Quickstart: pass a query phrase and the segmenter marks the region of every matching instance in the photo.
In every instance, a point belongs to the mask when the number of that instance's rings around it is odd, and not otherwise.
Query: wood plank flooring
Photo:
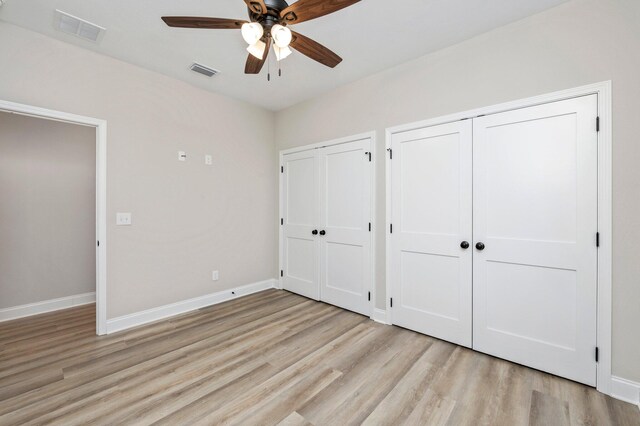
[[[0,425],[60,424],[141,425],[229,424],[240,425],[441,425],[640,425],[640,412],[637,407],[609,398],[587,387],[403,329],[378,324],[365,317],[282,291],[270,290],[110,336],[95,336],[95,307],[89,305],[0,324]]]

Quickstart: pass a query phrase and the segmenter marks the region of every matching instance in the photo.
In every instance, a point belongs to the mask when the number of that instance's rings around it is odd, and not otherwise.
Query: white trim
[[[611,379],[611,396],[617,399],[637,405],[638,405],[640,409],[640,383],[628,380],[613,376]]]
[[[384,153],[385,159],[385,183],[386,207],[385,216],[386,220],[385,225],[385,308],[386,313],[385,317],[388,324],[393,324],[392,313],[390,305],[390,296],[391,292],[390,285],[391,280],[390,263],[391,254],[390,243],[390,228],[392,221],[392,179],[392,161],[389,153],[392,146],[392,131],[388,127],[385,131],[385,149]]]
[[[106,300],[107,288],[107,237],[106,207],[107,191],[107,122],[104,120],[83,116],[32,106],[0,100],[0,111],[74,124],[92,127],[96,127],[96,240],[101,242],[96,248],[96,331],[98,335],[106,334],[107,304]]]
[[[355,135],[307,145],[281,150],[279,153],[279,210],[278,226],[279,244],[279,273],[277,288],[283,289],[283,279],[280,273],[283,269],[284,244],[283,237],[283,228],[280,221],[284,218],[283,192],[284,188],[283,174],[281,171],[284,164],[284,155],[332,146],[369,139],[370,141],[370,150],[372,157],[370,174],[371,172],[371,211],[370,215],[371,219],[372,229],[370,233],[371,243],[371,291],[370,314],[371,319],[373,319],[376,301],[376,252],[375,235],[377,222],[376,211],[376,171],[377,163],[376,134],[375,130]]]
[[[280,150],[279,156],[280,158],[280,164],[282,167],[282,156],[288,154],[326,147],[331,146],[347,143],[354,142],[366,139],[370,139],[375,140],[376,135],[376,131],[372,131],[363,133],[345,137],[331,140],[330,141],[320,142],[292,148]]]
[[[597,391],[611,395],[612,380],[611,371],[612,279],[612,197],[612,130],[611,81],[607,81],[571,89],[457,113],[445,116],[393,127],[386,129],[386,147],[390,149],[392,135],[421,128],[439,125],[466,119],[544,104],[594,94],[598,94],[598,111],[600,118],[600,129],[598,140],[598,229],[600,233],[600,247],[598,251],[598,296],[597,319],[597,344],[599,348],[599,361],[597,365]],[[388,320],[392,324],[392,312],[389,307],[390,281],[389,254],[389,226],[392,222],[391,211],[391,172],[392,162],[387,154],[386,167],[385,171],[386,181],[387,222],[386,239],[386,283]]]
[[[611,81],[594,86],[598,95],[598,112],[600,119],[600,131],[598,137],[598,230],[600,234],[600,246],[598,250],[598,295],[597,318],[597,344],[599,348],[599,358],[597,376],[597,389],[602,393],[611,394],[612,378],[612,241],[612,103],[611,99],[612,93]]]
[[[214,305],[262,291],[273,288],[277,288],[275,278],[251,284],[217,292],[202,296],[166,305],[107,320],[107,334],[113,333],[171,317],[205,307]]]
[[[376,269],[376,248],[377,216],[376,212],[377,206],[377,198],[376,191],[377,185],[376,181],[377,173],[377,135],[375,131],[369,133],[370,141],[370,151],[372,157],[370,175],[371,195],[370,199],[371,207],[370,205],[371,230],[370,234],[371,242],[371,298],[370,305],[371,313],[370,318],[373,319],[376,315],[377,288]]]
[[[379,323],[387,325],[390,325],[387,318],[387,312],[389,311],[382,309],[374,308],[373,314],[371,317],[372,320]]]
[[[93,303],[95,302],[96,296],[95,292],[81,294],[58,298],[32,303],[18,306],[0,309],[0,322],[26,317],[73,307]]]

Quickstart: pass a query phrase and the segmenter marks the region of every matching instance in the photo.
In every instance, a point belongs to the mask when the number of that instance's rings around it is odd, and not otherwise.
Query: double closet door
[[[284,289],[316,300],[320,300],[361,314],[370,315],[372,301],[370,296],[372,279],[371,220],[371,138],[284,155],[283,160],[282,204],[283,208],[282,231],[282,283]]]
[[[596,305],[597,283],[597,94],[397,134],[392,136],[391,187],[392,230],[389,235],[391,319],[394,324],[590,385],[596,385]]]

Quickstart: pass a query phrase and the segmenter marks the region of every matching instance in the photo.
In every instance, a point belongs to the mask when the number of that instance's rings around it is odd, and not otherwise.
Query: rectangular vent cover
[[[79,37],[86,40],[97,43],[101,38],[105,30],[105,28],[99,26],[59,10],[56,10],[54,14],[54,26],[56,30]]]
[[[203,65],[196,63],[195,63],[191,65],[190,69],[195,72],[199,73],[208,77],[211,77],[216,75],[219,74],[219,71]]]

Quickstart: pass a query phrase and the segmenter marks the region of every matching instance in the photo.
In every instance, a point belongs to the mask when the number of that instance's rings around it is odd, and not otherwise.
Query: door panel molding
[[[394,289],[388,296],[394,298],[394,305],[389,314],[392,323],[468,347],[472,347],[472,250],[461,247],[462,241],[472,241],[472,121],[459,121],[394,135],[392,139],[392,201],[393,232],[387,240],[391,255],[387,262],[392,276],[389,287]]]
[[[474,250],[473,271],[474,303],[473,307],[474,349],[593,386],[596,382],[597,367],[595,358],[597,303],[597,249],[594,239],[597,229],[597,133],[594,124],[597,118],[597,94],[480,117],[473,119],[474,139],[474,187],[473,194],[474,242],[484,242],[485,250]]]
[[[600,128],[598,135],[598,231],[600,235],[600,244],[597,255],[598,261],[597,342],[599,350],[599,361],[597,365],[597,390],[612,396],[611,353],[612,298],[612,127],[611,80],[588,85],[480,108],[387,128],[385,133],[386,141],[385,149],[391,149],[392,136],[415,130],[477,117],[596,94],[598,98],[598,112]],[[386,151],[385,160],[386,198],[386,222],[385,226],[387,238],[386,251],[386,295],[390,294],[391,271],[389,266],[390,256],[390,226],[393,222],[392,211],[391,177],[393,162]],[[390,315],[390,298],[386,297],[386,317]],[[377,316],[383,317],[380,311]]]
[[[366,222],[331,228],[331,223],[327,223],[326,210],[321,213],[320,208],[321,198],[319,193],[316,198],[318,205],[316,222],[318,231],[325,230],[328,234],[314,238],[318,241],[318,267],[317,274],[318,300],[324,300],[321,289],[322,279],[326,279],[320,259],[327,259],[329,246],[347,252],[343,253],[349,257],[349,247],[363,244],[369,255],[368,259],[363,260],[366,269],[361,272],[369,283],[368,288],[364,296],[367,304],[359,307],[353,306],[344,306],[345,308],[354,310],[373,318],[376,297],[375,270],[375,234],[376,228],[375,200],[376,138],[375,131],[351,136],[337,139],[283,150],[279,151],[279,178],[280,198],[279,207],[280,215],[278,219],[279,235],[279,273],[278,288],[285,288],[285,280],[287,276],[286,265],[286,243],[285,224],[287,224],[286,209],[285,179],[287,175],[286,159],[298,155],[315,155],[318,181],[316,187],[319,192],[324,187],[320,182],[321,177],[320,168],[324,166],[327,153],[339,153],[343,150],[355,150],[362,151],[362,161],[367,163],[368,170],[366,182],[368,193],[368,205],[367,212],[362,212],[361,219],[367,219]],[[362,239],[361,235],[365,230],[367,235],[366,241],[355,242]],[[344,288],[344,295],[358,293]],[[335,235],[338,231],[343,238],[336,240]],[[356,219],[352,218],[342,218],[350,223]],[[333,286],[327,286],[325,291],[330,291]]]

